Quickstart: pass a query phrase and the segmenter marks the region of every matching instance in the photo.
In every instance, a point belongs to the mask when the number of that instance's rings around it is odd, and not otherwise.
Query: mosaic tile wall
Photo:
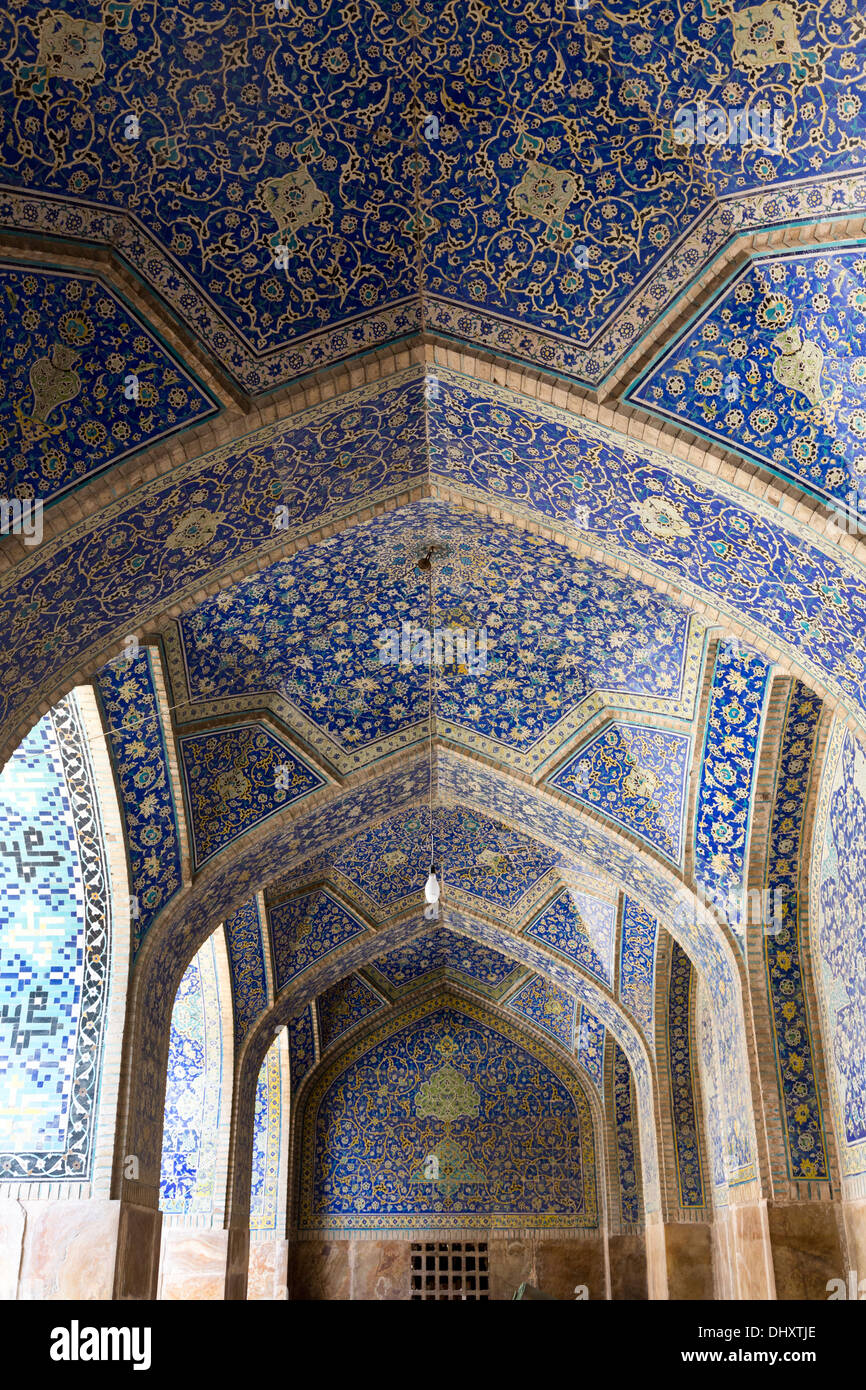
[[[636,1164],[637,1140],[634,1123],[631,1075],[627,1057],[616,1041],[612,1039],[613,1059],[613,1097],[621,1215],[623,1223],[629,1224],[638,1222],[640,1218],[640,1202]]]
[[[628,896],[624,894],[623,903],[622,928],[620,959],[619,996],[622,1002],[637,1019],[650,1046],[654,1047],[653,1023],[655,983],[655,957],[658,933],[658,924],[655,918]]]
[[[720,643],[715,658],[700,775],[694,833],[695,879],[735,932],[741,935],[744,929],[741,898],[745,880],[745,859],[762,724],[769,684],[770,664],[757,654],[736,644]]]
[[[518,990],[508,1003],[508,1007],[519,1013],[550,1034],[568,1051],[573,1050],[575,1035],[576,1006],[575,999],[558,986],[538,975]]]
[[[817,900],[818,914],[814,955],[825,1025],[825,1054],[833,1092],[835,1126],[843,1173],[850,1176],[866,1172],[866,956],[866,752],[853,736],[838,728],[828,746],[827,763],[816,824],[821,828]]]
[[[182,1215],[210,1215],[219,1196],[215,1190],[219,1131],[221,1120],[222,1060],[222,1014],[218,983],[215,938],[211,935],[188,966],[179,985],[172,1013],[165,1102],[159,1208],[163,1213]]]
[[[91,276],[8,263],[0,265],[0,359],[3,363],[5,388],[0,406],[0,496],[34,496],[47,503],[130,454],[216,413],[218,404],[115,293]],[[126,394],[137,389],[137,399]]]
[[[279,1042],[274,1042],[263,1061],[257,1082],[253,1124],[253,1148],[250,1202],[250,1230],[278,1233],[277,1226],[280,1203],[280,1159],[282,1124],[282,1071],[280,1057]]]
[[[718,1069],[718,1062],[714,1039],[712,1012],[703,986],[700,986],[698,1000],[698,1022],[699,1064],[705,1126],[705,1135],[709,1152],[709,1163],[713,1189],[713,1202],[715,1206],[724,1206],[729,1201],[725,1169],[725,1153],[720,1092],[722,1081]]]
[[[125,827],[131,892],[134,896],[132,919],[133,947],[136,952],[157,914],[180,888],[182,882],[181,845],[163,725],[154,680],[154,657],[144,648],[136,658],[120,657],[100,670],[96,678],[96,687],[108,736],[108,744],[117,780]]]
[[[584,1066],[598,1088],[599,1094],[603,1096],[604,1086],[604,1052],[606,1033],[605,1026],[581,1003],[580,1007],[576,1053],[578,1061]]]
[[[448,969],[469,978],[476,987],[492,994],[500,992],[522,969],[516,962],[467,938],[460,936],[438,925],[428,933],[376,959],[373,969],[376,976],[393,989],[400,989],[415,984],[430,972]]]
[[[334,984],[321,995],[317,1002],[321,1047],[323,1053],[345,1032],[366,1017],[384,1007],[386,1001],[357,975],[353,975]]]
[[[179,746],[196,868],[201,866],[213,856],[268,817],[277,813],[324,784],[324,779],[304,763],[287,746],[260,723],[180,737]]]
[[[550,784],[561,789],[638,837],[676,864],[681,861],[685,795],[691,752],[690,736],[636,725],[614,722],[580,749],[573,759],[550,779]]]
[[[769,835],[765,881],[770,920],[764,922],[764,952],[779,1094],[790,1176],[795,1179],[828,1181],[830,1177],[805,990],[801,929],[800,868],[807,801],[810,789],[816,738],[822,709],[821,702],[801,683],[794,682],[786,710]],[[777,921],[774,909],[777,893],[782,897]]]
[[[598,1221],[594,1148],[590,1108],[572,1072],[515,1028],[487,1020],[481,1006],[439,1007],[426,1004],[368,1034],[323,1071],[310,1093],[304,1116],[300,1228],[335,1232],[391,1229],[484,1227],[594,1228]]]
[[[668,1054],[671,1095],[671,1113],[674,1137],[679,1200],[682,1207],[699,1208],[705,1206],[702,1161],[702,1151],[695,1102],[695,1078],[697,1074],[693,1059],[692,1042],[692,1021],[693,991],[696,986],[691,961],[676,941],[671,947],[667,1029]]]
[[[615,919],[615,906],[607,902],[592,900],[589,895],[564,892],[552,901],[526,930],[526,934],[551,946],[607,985],[611,984],[610,958],[613,942]],[[592,924],[592,940],[587,918]]]
[[[234,1014],[234,1049],[238,1051],[249,1029],[258,1017],[268,1006],[268,999],[263,928],[256,898],[252,900],[226,920],[224,925],[231,973]]]
[[[310,745],[342,772],[406,746],[408,732],[428,715],[428,684],[425,666],[381,661],[387,643],[381,633],[429,622],[428,594],[414,566],[428,536],[447,552],[437,572],[435,626],[487,633],[484,671],[454,663],[444,666],[437,683],[436,714],[446,735],[531,769],[549,757],[599,709],[601,692],[626,696],[635,708],[691,713],[698,655],[687,610],[640,584],[541,538],[433,504],[418,512],[392,512],[300,552],[207,599],[180,622],[182,651],[171,665],[177,701],[187,680],[193,710],[201,716],[260,702],[262,692],[273,692]],[[680,752],[675,738],[649,731],[640,747],[657,772]],[[503,697],[489,700],[491,687]]]
[[[277,990],[281,990],[311,965],[366,929],[364,925],[327,893],[315,892],[269,907],[269,916]]]
[[[520,825],[535,838],[554,843],[563,852],[622,882],[661,920],[675,921],[708,984],[714,1003],[718,1053],[726,1084],[724,1093],[727,1172],[732,1179],[749,1182],[755,1175],[755,1142],[747,1054],[741,1013],[736,1009],[740,986],[732,963],[714,931],[705,925],[690,899],[684,898],[654,872],[648,862],[631,849],[613,844],[608,837],[558,806],[548,804],[489,768],[473,767],[442,757],[439,767],[439,787],[464,805],[483,804],[491,813]],[[643,1172],[647,1188],[652,1190],[652,1156],[648,1151],[649,1136],[654,1132],[654,1121],[650,1110],[641,1120],[641,1135],[646,1137]],[[628,1053],[631,1066],[639,1078],[643,1063],[638,1049]],[[639,1085],[638,1094],[642,1104],[649,1104],[648,1095]],[[608,1023],[601,1004],[592,1003],[593,1009]],[[554,979],[554,968],[549,962],[541,967]]]
[[[311,1007],[307,1006],[299,1016],[288,1023],[290,1077],[293,1098],[315,1062],[315,1046]]]
[[[621,0],[577,22],[567,0],[528,15],[499,0],[480,9],[420,11],[411,25],[399,10],[357,11],[330,0],[318,6],[314,31],[305,11],[237,13],[227,5],[205,19],[191,0],[158,19],[148,11],[93,3],[85,18],[27,0],[10,20],[0,90],[11,117],[2,224],[112,244],[251,392],[273,388],[286,378],[404,335],[420,324],[419,247],[422,253],[424,322],[431,328],[594,381],[614,364],[738,224],[799,218],[822,206],[814,174],[837,180],[864,164],[856,135],[861,80],[856,5],[839,0],[832,9],[765,3],[734,12],[659,0],[637,13]],[[784,117],[785,143],[682,145],[673,140],[675,111],[698,102],[765,106]],[[53,120],[71,90],[88,113],[58,148]],[[714,203],[723,193],[740,195],[734,211]],[[274,251],[283,246],[290,273],[275,268]],[[778,75],[795,93],[780,103]],[[709,53],[713,62],[686,63],[683,56]],[[195,113],[195,140],[183,135]]]
[[[866,494],[866,417],[863,388],[866,383],[866,242],[758,258],[736,274],[629,392],[626,398],[743,454],[825,500],[847,502],[850,491],[861,511]]]
[[[0,1181],[40,1181],[87,1180],[91,1171],[110,960],[110,932],[108,867],[94,779],[81,718],[73,694],[38,722],[0,772]]]

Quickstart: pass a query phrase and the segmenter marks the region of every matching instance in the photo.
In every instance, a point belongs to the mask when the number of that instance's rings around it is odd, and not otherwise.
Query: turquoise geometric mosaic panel
[[[33,496],[47,503],[130,454],[216,413],[218,404],[117,295],[92,276],[7,263],[0,267],[0,348],[5,388],[0,401],[0,497]]]
[[[200,867],[222,849],[258,824],[324,784],[324,779],[304,763],[284,744],[262,725],[255,723],[207,733],[187,735],[179,740],[196,867]]]
[[[743,648],[739,643],[719,643],[713,673],[695,819],[694,846],[696,880],[735,932],[743,932],[742,892],[744,885],[746,848],[764,709],[769,685],[770,664],[757,653]]]
[[[691,743],[689,736],[627,723],[614,722],[585,745],[548,782],[584,804],[603,814],[659,851],[671,862],[679,864],[681,858],[685,792]]]
[[[671,420],[688,424],[702,434],[748,456],[821,498],[863,508],[866,498],[866,241],[756,258],[734,276],[629,392],[627,399]]]
[[[344,980],[340,981],[324,992],[317,1001],[322,1053],[351,1027],[372,1013],[384,1007],[385,1001],[357,975],[353,975]]]
[[[592,1078],[598,1088],[600,1094],[603,1094],[604,1082],[604,1051],[606,1032],[605,1026],[581,1003],[579,1019],[577,1043],[577,1058]]]
[[[607,985],[611,983],[610,965],[608,961],[599,955],[590,936],[583,916],[570,892],[564,891],[547,906],[540,915],[526,930],[526,934],[548,944]],[[607,942],[599,944],[608,946],[612,943],[616,909],[612,903],[596,902],[594,916],[602,921]],[[580,895],[582,900],[580,905],[586,913],[592,900],[586,895]]]
[[[339,946],[365,930],[365,926],[326,892],[315,892],[269,907],[269,916],[274,952],[274,963],[279,991],[306,969]]]
[[[570,1052],[574,1047],[576,1012],[576,1000],[560,987],[536,975],[508,1001],[508,1007],[523,1015],[536,1025],[551,1034]]]
[[[136,952],[156,915],[181,887],[182,877],[180,840],[164,731],[155,685],[153,658],[146,648],[133,658],[119,657],[104,667],[96,676],[96,686],[108,735],[108,744],[117,779],[124,818],[133,902],[132,921],[133,945]]]
[[[91,1162],[110,956],[108,870],[95,788],[85,737],[74,696],[70,696],[33,728],[0,772],[0,1180],[37,1182],[88,1178]]]
[[[498,992],[521,971],[520,965],[497,952],[472,940],[437,926],[428,933],[376,959],[373,968],[386,984],[398,989],[417,982],[431,972],[448,969],[466,977],[488,992]]]
[[[684,1207],[696,1208],[705,1206],[703,1186],[702,1159],[695,1104],[695,1079],[697,1072],[692,1055],[691,1002],[694,983],[691,960],[677,942],[672,942],[668,1006],[668,1046],[671,1089],[671,1106],[680,1204]]]
[[[487,1023],[481,1009],[468,1005],[459,1008],[420,1006],[394,1031],[386,1024],[350,1049],[347,1057],[327,1067],[310,1094],[304,1119],[300,1225],[303,1229],[358,1230],[464,1227],[594,1227],[598,1221],[593,1133],[588,1103],[576,1080],[538,1044],[504,1022]]]
[[[252,1172],[250,1198],[250,1230],[276,1232],[278,1211],[280,1200],[280,1156],[282,1121],[282,1074],[279,1049],[279,1043],[275,1042],[269,1050],[262,1064],[257,1081],[254,1111]]]
[[[658,926],[656,919],[626,894],[624,898],[620,963],[620,977],[619,992],[621,1001],[637,1019],[648,1042],[653,1045],[653,1023],[655,976],[655,956]]]
[[[640,1200],[638,1186],[636,1159],[637,1136],[635,1130],[631,1075],[627,1057],[616,1041],[612,1039],[613,1057],[613,1100],[621,1211],[623,1223],[636,1223],[640,1216]]]
[[[268,1004],[268,998],[263,931],[257,900],[253,899],[228,918],[224,924],[231,971],[234,1009],[234,1034],[235,1050],[239,1049],[249,1029]]]
[[[844,1171],[850,1176],[866,1171],[866,980],[862,966],[866,958],[866,754],[859,740],[845,732],[834,768],[831,763],[826,777],[827,793],[821,795],[826,817],[820,873],[820,912],[819,941],[823,1004],[828,1034],[826,1052],[833,1073],[837,1127]]]
[[[171,1024],[165,1104],[159,1207],[162,1212],[178,1214],[211,1214],[214,1204],[222,1070],[221,1015],[214,936],[208,939],[186,969],[175,998]]]

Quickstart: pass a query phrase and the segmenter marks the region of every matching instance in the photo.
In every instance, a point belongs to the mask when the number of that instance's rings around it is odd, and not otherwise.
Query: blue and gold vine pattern
[[[309,1094],[303,1116],[300,1228],[333,1231],[465,1227],[594,1228],[598,1222],[594,1144],[589,1106],[576,1077],[538,1043],[504,1021],[489,1019],[481,1006],[467,1001],[457,1006],[423,1005],[365,1035],[324,1070]],[[425,1159],[434,1152],[440,1160],[440,1179],[425,1177]]]
[[[623,1223],[634,1224],[640,1220],[640,1200],[638,1187],[636,1150],[637,1142],[634,1123],[631,1073],[627,1057],[615,1039],[612,1040],[613,1099],[621,1215]]]
[[[133,952],[137,951],[157,914],[182,886],[180,840],[164,731],[154,679],[153,657],[147,649],[141,649],[136,657],[119,657],[98,671],[95,684],[104,719],[120,795],[130,870],[130,888],[134,898],[131,916]]]
[[[522,968],[514,961],[507,959],[498,952],[438,925],[426,934],[376,959],[372,969],[388,988],[398,990],[413,987],[428,974],[448,970],[470,979],[477,988],[496,997],[514,983]]]
[[[217,413],[217,403],[114,292],[92,276],[67,273],[38,266],[7,263],[0,267],[0,353],[4,378],[0,401],[0,496],[39,497],[46,504],[133,452]]]
[[[691,747],[690,736],[638,725],[614,722],[581,748],[565,767],[551,777],[548,782],[636,835],[677,865],[681,861],[685,794]]]
[[[794,682],[786,709],[769,834],[765,881],[771,908],[777,893],[781,894],[781,924],[775,932],[776,921],[764,925],[764,954],[782,1115],[790,1175],[793,1179],[829,1181],[829,1171],[801,961],[800,861],[818,725],[822,709],[821,701],[800,682]]]
[[[249,1029],[258,1017],[268,1006],[268,998],[263,933],[257,900],[254,898],[228,918],[224,924],[231,972],[234,1009],[234,1034],[235,1050],[239,1049]]]
[[[597,1086],[599,1093],[603,1095],[604,1081],[604,1053],[606,1033],[605,1026],[581,1003],[580,1010],[576,1053],[578,1061],[582,1064]]]
[[[699,1208],[705,1206],[702,1152],[695,1102],[695,1079],[698,1073],[693,1060],[693,992],[695,983],[691,960],[678,943],[672,942],[668,999],[668,1052],[671,1089],[671,1111],[680,1205],[687,1208]]]
[[[609,963],[601,958],[589,936],[586,924],[571,894],[565,890],[555,898],[526,930],[527,935],[544,942],[577,964],[607,986],[611,983]],[[615,916],[615,909],[612,904],[598,902],[599,914],[611,922]]]
[[[576,1000],[563,989],[537,974],[522,987],[508,1002],[508,1007],[523,1015],[535,1024],[549,1033],[570,1052],[574,1048],[576,1013]]]
[[[302,1013],[288,1023],[289,1058],[292,1095],[296,1093],[315,1062],[315,1048],[312,1013],[311,1006],[307,1006]]]
[[[322,994],[317,1002],[321,1047],[323,1053],[345,1032],[366,1017],[384,1007],[385,1001],[359,975],[353,975],[333,985]]]
[[[138,6],[91,0],[82,17],[26,0],[8,22],[0,78],[0,101],[12,114],[5,155],[3,224],[114,246],[250,391],[260,390],[417,328],[426,325],[553,368],[597,376],[640,335],[737,222],[707,226],[716,195],[778,189],[779,212],[819,171],[824,179],[861,167],[856,84],[861,81],[854,0],[827,0],[820,6],[777,0],[748,8],[656,0],[637,11],[618,0],[576,22],[571,0],[556,0],[544,16],[514,11],[506,0],[478,9],[414,5],[407,12],[357,9],[327,0],[315,12],[257,7],[243,16],[222,0],[202,14],[191,0],[158,17]],[[696,100],[779,109],[778,72],[790,83],[783,149],[680,147],[671,138],[675,110]],[[681,266],[669,252],[704,213]],[[619,332],[593,357],[590,350],[611,320]],[[288,273],[273,266],[278,244],[290,253]]]
[[[253,1123],[253,1153],[250,1198],[250,1230],[277,1232],[277,1219],[280,1200],[280,1149],[282,1125],[282,1072],[279,1043],[274,1042],[262,1063],[256,1087]]]
[[[449,551],[437,577],[437,625],[487,631],[486,670],[477,673],[455,664],[445,665],[438,679],[435,714],[445,735],[531,769],[553,754],[602,707],[601,693],[616,693],[636,708],[681,712],[693,690],[689,614],[664,596],[541,538],[443,508],[424,507],[424,533]],[[420,516],[400,510],[303,551],[209,598],[180,621],[184,673],[178,660],[176,686],[188,679],[191,706],[198,717],[260,703],[262,692],[274,693],[286,718],[330,763],[346,771],[407,744],[428,712],[426,667],[382,662],[382,630],[428,622],[428,598],[412,554]],[[662,754],[677,737],[647,732]]]
[[[197,868],[249,830],[324,784],[324,780],[263,725],[256,723],[183,736],[179,744],[192,835],[195,863]]]
[[[831,737],[817,823],[822,828],[812,869],[818,881],[818,978],[826,1027],[828,1068],[832,1076],[840,1160],[844,1174],[853,1177],[866,1171],[866,991],[863,972],[866,939],[866,757],[862,744],[839,721]]]
[[[622,1002],[638,1020],[647,1041],[653,1046],[653,1028],[655,977],[655,957],[658,928],[657,920],[629,896],[624,894],[620,961],[619,996]]]
[[[734,644],[720,643],[715,657],[695,817],[694,846],[694,878],[735,932],[743,932],[741,897],[745,882],[745,857],[760,738],[771,665],[757,653]]]
[[[866,241],[851,246],[833,245],[810,251],[758,258],[737,274],[628,393],[629,400],[675,422],[684,423],[790,479],[822,499],[849,504],[849,495],[866,500]]]
[[[365,930],[364,925],[326,892],[316,892],[270,906],[268,911],[273,947],[273,957],[278,991],[282,989],[305,970],[346,942]]]

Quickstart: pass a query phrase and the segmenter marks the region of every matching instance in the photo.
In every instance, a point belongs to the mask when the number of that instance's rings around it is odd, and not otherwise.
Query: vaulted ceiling
[[[6,758],[45,710],[76,683],[95,682],[125,827],[135,949],[174,968],[221,921],[270,941],[275,981],[259,980],[243,1026],[252,1031],[281,992],[300,1055],[313,1056],[312,1031],[398,1001],[413,982],[454,978],[558,1036],[591,1070],[607,1027],[638,1069],[653,1018],[646,943],[674,919],[677,888],[729,891],[742,884],[771,681],[798,678],[798,699],[862,725],[866,708],[866,570],[858,528],[832,526],[833,506],[855,511],[866,480],[866,155],[862,98],[865,28],[855,2],[576,4],[571,0],[260,5],[82,4],[73,14],[25,0],[0,20],[0,315],[2,496],[43,504],[44,533],[0,536],[0,749]],[[433,547],[433,627],[484,635],[484,661],[430,668],[406,658],[403,633],[429,623],[430,587],[417,562]],[[723,980],[739,947],[735,919],[679,931],[709,980]],[[431,829],[443,879],[442,920],[421,917]],[[745,144],[712,131],[718,112],[749,114]],[[753,139],[765,106],[770,139]]]

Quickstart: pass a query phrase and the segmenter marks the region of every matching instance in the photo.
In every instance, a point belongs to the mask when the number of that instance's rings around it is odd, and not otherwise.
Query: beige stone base
[[[635,1233],[609,1236],[610,1296],[612,1300],[647,1300],[648,1292],[647,1247],[643,1235]]]
[[[289,1262],[289,1297],[293,1300],[320,1301],[405,1301],[410,1299],[410,1242],[401,1240],[311,1240],[294,1243]],[[589,1299],[606,1299],[607,1293],[603,1236],[568,1240],[556,1240],[532,1237],[508,1239],[488,1237],[489,1298],[493,1301],[511,1300],[520,1284],[528,1283],[553,1300],[574,1300],[577,1286],[585,1286]]]
[[[286,1239],[250,1241],[249,1250],[247,1299],[253,1301],[278,1301],[287,1299],[289,1243]]]
[[[112,1299],[121,1205],[119,1201],[103,1200],[59,1201],[48,1202],[1,1199],[0,1204],[0,1298],[35,1300],[107,1300]]]
[[[168,1227],[163,1230],[159,1277],[159,1299],[169,1301],[223,1300],[225,1296],[226,1274],[229,1232],[223,1229],[192,1229],[180,1227]]]
[[[802,1203],[783,1205],[769,1203],[767,1211],[777,1299],[814,1300],[827,1299],[827,1282],[840,1277],[845,1278],[843,1249],[839,1222],[840,1208],[831,1202]]]

